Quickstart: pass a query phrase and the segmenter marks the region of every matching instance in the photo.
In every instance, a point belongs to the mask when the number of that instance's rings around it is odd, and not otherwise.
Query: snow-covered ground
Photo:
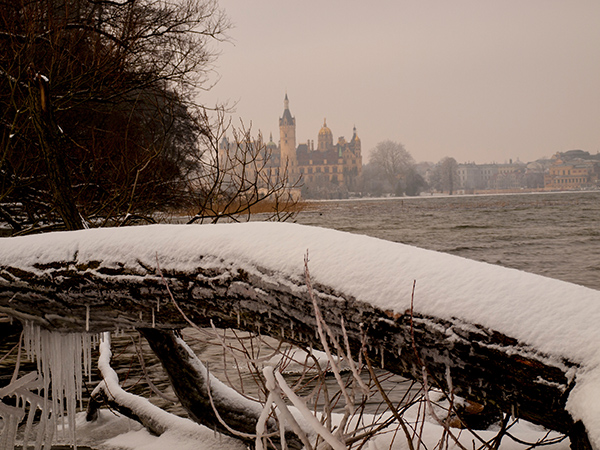
[[[240,442],[213,432],[207,428],[199,426],[196,433],[167,432],[160,436],[153,436],[138,423],[103,409],[98,422],[86,422],[84,413],[78,414],[77,423],[78,446],[87,445],[99,450],[162,450],[167,449],[188,450],[246,450]],[[371,440],[365,448],[369,450],[410,450],[404,432],[394,425]],[[404,416],[413,427],[419,430],[424,448],[433,449],[443,436],[443,428],[430,419],[422,421],[415,420],[417,412],[409,410]],[[555,433],[546,436],[547,431],[525,422],[519,422],[509,432],[523,442],[534,443],[543,438],[550,439],[560,437]],[[497,430],[477,431],[477,438],[468,431],[454,430],[461,444],[467,448],[480,447],[481,443],[478,438],[488,441],[496,436]],[[525,450],[529,446],[505,437],[500,448],[504,450]],[[569,450],[569,441],[567,439],[543,447],[553,450]],[[459,448],[450,438],[449,449]],[[416,448],[417,438],[412,439]]]
[[[30,270],[37,263],[65,260],[77,263],[94,260],[112,268],[120,262],[154,265],[158,259],[162,268],[192,269],[202,265],[234,265],[250,272],[257,266],[272,270],[278,277],[302,281],[304,273],[304,258],[308,251],[311,277],[314,282],[326,285],[383,309],[402,312],[409,308],[413,281],[416,280],[414,311],[443,318],[455,317],[494,329],[534,347],[557,360],[566,358],[580,365],[581,369],[573,375],[578,382],[569,397],[568,409],[574,418],[583,420],[594,446],[600,446],[600,292],[580,286],[514,270],[360,235],[287,223],[253,223],[197,226],[165,225],[112,229],[97,229],[15,238],[0,239],[0,266],[8,264]]]

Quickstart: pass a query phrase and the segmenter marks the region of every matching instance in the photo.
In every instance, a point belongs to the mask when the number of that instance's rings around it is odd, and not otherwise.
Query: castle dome
[[[332,140],[333,139],[333,135],[331,131],[327,126],[326,123],[326,119],[324,119],[324,123],[318,134],[319,138],[323,137],[325,138],[331,136]]]
[[[333,135],[331,131],[326,124],[326,120],[324,120],[323,126],[318,134],[318,151],[327,151],[333,148]]]
[[[271,132],[270,134],[270,138],[269,142],[266,145],[266,147],[272,149],[277,148],[277,144],[273,141],[273,137]]]

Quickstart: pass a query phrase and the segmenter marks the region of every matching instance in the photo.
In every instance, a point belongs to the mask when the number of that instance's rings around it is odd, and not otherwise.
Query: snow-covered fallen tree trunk
[[[255,441],[257,423],[263,411],[263,406],[259,403],[241,395],[215,378],[182,339],[172,332],[153,328],[139,328],[165,369],[176,394],[184,408],[195,421],[208,427],[241,440],[252,446]],[[279,433],[277,425],[273,419],[269,419],[266,424],[267,431],[273,441],[278,441]],[[287,448],[298,450],[302,448],[300,440],[289,431],[286,435]]]
[[[188,320],[200,326],[232,327],[266,334],[304,346],[320,347],[313,307],[304,280],[304,256],[308,253],[314,291],[325,322],[340,339],[345,330],[352,353],[366,352],[370,359],[388,370],[414,379],[422,379],[424,365],[431,383],[459,395],[569,435],[581,449],[589,444],[582,421],[596,446],[600,446],[600,414],[587,399],[596,387],[600,342],[600,292],[546,278],[362,236],[290,224],[250,223],[213,226],[158,226],[80,231],[0,240],[0,311],[60,331],[103,331],[126,327],[170,329],[186,326]]]

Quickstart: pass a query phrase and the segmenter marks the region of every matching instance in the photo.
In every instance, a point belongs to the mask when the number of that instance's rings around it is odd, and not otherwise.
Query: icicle
[[[64,437],[68,437],[75,447],[75,424],[77,401],[82,408],[82,393],[83,387],[82,374],[86,372],[91,378],[91,347],[92,339],[90,335],[86,333],[62,334],[41,329],[28,322],[25,326],[25,349],[30,358],[35,357],[38,367],[38,372],[41,376],[39,388],[43,387],[44,397],[35,404],[31,403],[31,398],[26,399],[30,404],[31,410],[40,409],[42,412],[36,440],[36,449],[51,441],[54,431],[58,428]]]
[[[160,298],[157,298],[157,311],[159,314],[160,310]]]
[[[153,307],[152,310],[152,328],[155,328],[155,311]]]
[[[384,369],[384,352],[382,347],[380,351],[381,353],[381,369]]]
[[[281,326],[281,337],[284,338],[285,338],[285,331],[283,326]]]
[[[88,383],[91,383],[91,376],[92,372],[91,368],[92,364],[91,350],[94,343],[91,335],[87,334],[83,336],[84,341],[83,346],[83,365],[84,375],[88,376]]]
[[[86,305],[86,332],[89,332],[90,316],[90,309],[89,305]]]
[[[239,328],[240,324],[240,314],[238,310],[237,312],[237,325]]]
[[[143,319],[143,313],[141,310],[139,313],[139,320],[142,321]]]
[[[272,318],[272,312],[269,308],[268,313],[268,317],[270,321]]]

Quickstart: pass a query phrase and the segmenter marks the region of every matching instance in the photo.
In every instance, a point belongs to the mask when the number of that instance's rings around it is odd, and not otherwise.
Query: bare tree
[[[436,166],[433,171],[432,182],[433,186],[440,191],[447,191],[451,196],[458,186],[458,164],[454,158],[450,157],[444,157]]]
[[[414,159],[402,144],[388,140],[378,144],[371,154],[369,161],[370,169],[365,171],[365,182],[377,191],[385,191],[390,192],[396,195],[401,195],[405,193],[409,195],[416,195],[421,189],[425,187],[425,183],[421,176],[416,172]],[[382,185],[382,180],[387,186]]]
[[[189,223],[194,223],[249,220],[252,214],[261,213],[261,219],[283,221],[290,219],[301,209],[300,198],[296,193],[299,189],[301,180],[291,181],[287,167],[280,167],[278,155],[273,154],[273,150],[265,145],[261,132],[254,138],[250,128],[241,123],[238,128],[233,127],[224,109],[218,109],[211,114],[205,110],[202,122],[206,125],[199,142],[198,151],[191,156],[195,170],[189,176],[188,202],[190,215]],[[228,133],[232,135],[231,139],[227,138]]]
[[[186,154],[197,149],[194,144],[203,132],[202,108],[193,100],[202,89],[208,88],[210,69],[216,53],[212,43],[223,39],[229,24],[215,0],[183,0],[179,2],[152,0],[117,2],[98,0],[18,0],[0,4],[0,39],[3,49],[0,59],[0,217],[16,234],[55,228],[77,229],[88,225],[121,224],[136,216],[148,215],[155,210],[177,204],[186,188],[188,176],[194,168]]]

